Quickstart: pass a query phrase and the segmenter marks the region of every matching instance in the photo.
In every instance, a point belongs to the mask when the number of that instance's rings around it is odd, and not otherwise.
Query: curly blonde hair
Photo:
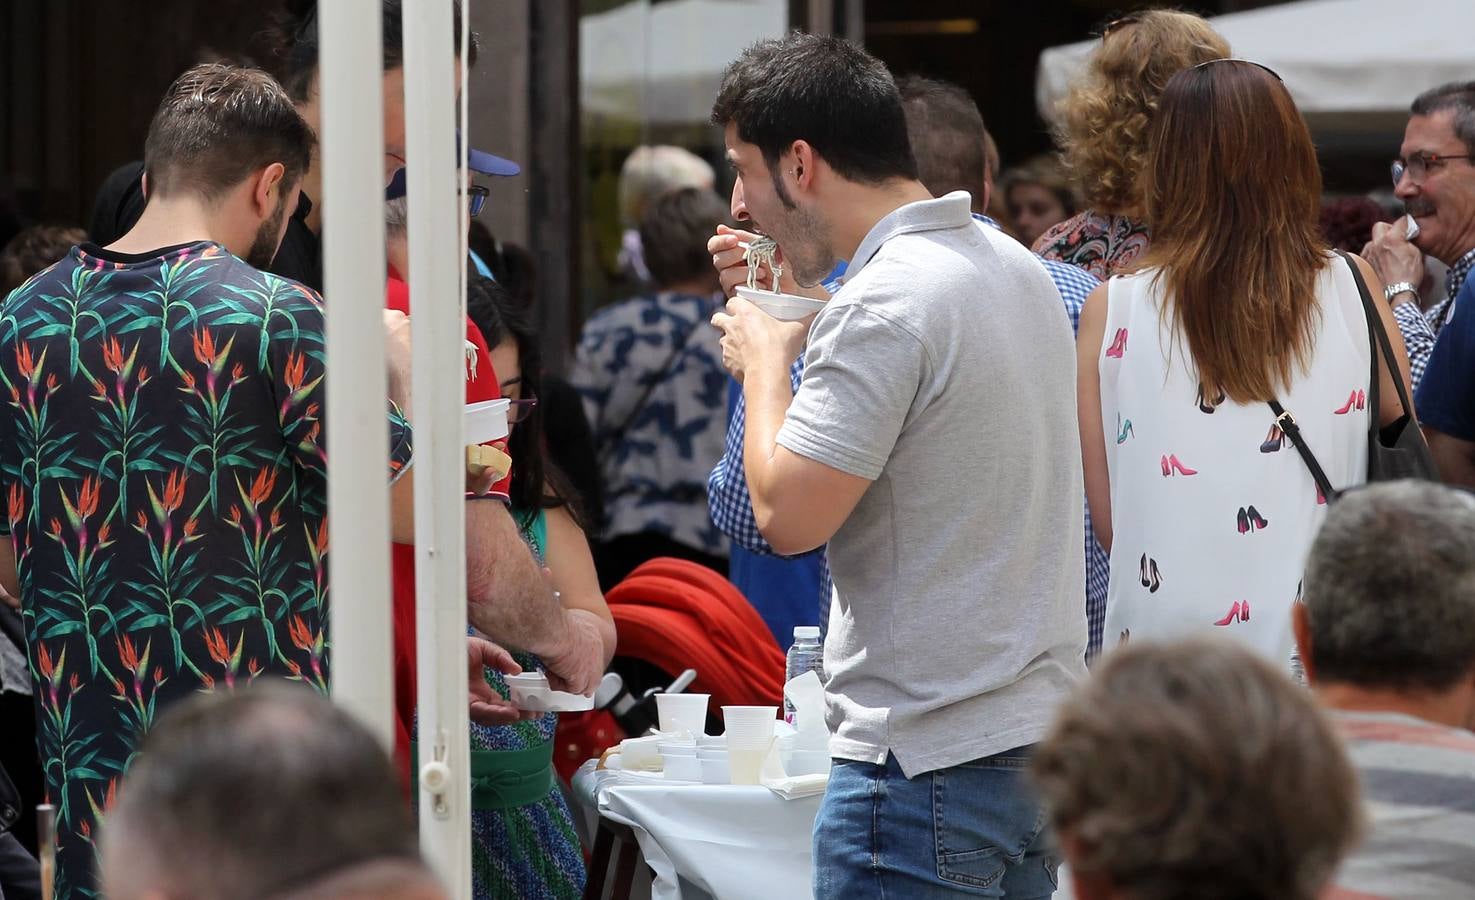
[[[1150,10],[1107,32],[1078,81],[1057,106],[1056,138],[1089,209],[1102,213],[1141,215],[1142,197],[1139,179],[1147,155],[1150,123],[1166,83],[1177,72],[1206,61],[1230,56],[1229,45],[1201,16],[1172,10]]]

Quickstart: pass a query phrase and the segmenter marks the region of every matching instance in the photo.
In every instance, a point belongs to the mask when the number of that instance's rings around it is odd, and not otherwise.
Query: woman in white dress
[[[1087,493],[1099,540],[1112,556],[1105,644],[1213,633],[1239,639],[1284,666],[1292,659],[1289,609],[1299,596],[1305,555],[1325,513],[1325,500],[1267,402],[1275,398],[1291,413],[1334,487],[1341,489],[1365,482],[1370,415],[1386,425],[1402,414],[1393,378],[1410,381],[1404,347],[1386,303],[1374,304],[1400,364],[1394,372],[1378,361],[1380,409],[1367,408],[1373,353],[1351,263],[1331,253],[1318,231],[1321,173],[1305,123],[1278,76],[1260,65],[1238,60],[1216,60],[1181,72],[1168,83],[1155,121],[1144,185],[1154,240],[1136,273],[1113,278],[1092,292],[1081,312],[1078,399]],[[1367,263],[1350,256],[1375,298],[1383,298],[1382,282]]]

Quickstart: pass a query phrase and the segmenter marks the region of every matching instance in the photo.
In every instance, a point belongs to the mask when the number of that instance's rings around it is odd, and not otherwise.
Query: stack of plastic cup
[[[733,785],[758,785],[761,768],[773,742],[778,711],[777,706],[723,706],[723,711],[726,727],[726,734],[730,768]]]
[[[666,693],[656,694],[660,731],[669,734],[688,733],[695,738],[705,734],[707,710],[710,698],[710,694]]]

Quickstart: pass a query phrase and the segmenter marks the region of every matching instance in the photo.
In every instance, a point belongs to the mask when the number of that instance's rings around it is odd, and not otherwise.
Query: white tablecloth
[[[654,869],[653,900],[694,900],[704,894],[718,900],[802,900],[811,896],[812,866],[811,835],[821,796],[786,801],[764,787],[667,784],[655,779],[634,780],[637,776],[594,770],[591,762],[574,779],[574,792],[582,803],[597,808],[600,815],[633,828],[647,863]]]

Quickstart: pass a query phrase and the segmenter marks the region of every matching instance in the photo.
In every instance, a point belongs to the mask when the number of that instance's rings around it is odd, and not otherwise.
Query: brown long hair
[[[1322,182],[1316,153],[1303,118],[1279,78],[1251,62],[1227,61],[1184,70],[1168,81],[1153,128],[1145,177],[1147,213],[1154,239],[1141,264],[1156,267],[1165,291],[1164,317],[1172,316],[1175,333],[1184,338],[1205,389],[1219,389],[1239,403],[1270,400],[1309,364],[1319,308],[1313,291],[1318,274],[1328,261],[1328,248],[1318,226]]]

